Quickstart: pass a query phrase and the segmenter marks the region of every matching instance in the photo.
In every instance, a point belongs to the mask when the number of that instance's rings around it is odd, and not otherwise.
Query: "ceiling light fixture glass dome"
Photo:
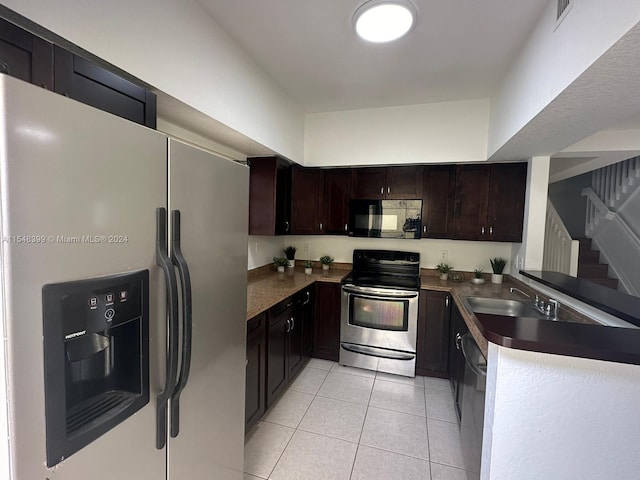
[[[408,33],[415,25],[417,18],[417,12],[414,5],[407,0],[370,0],[358,8],[353,17],[353,25],[356,32],[363,39],[371,42],[380,43],[389,42],[400,38]]]

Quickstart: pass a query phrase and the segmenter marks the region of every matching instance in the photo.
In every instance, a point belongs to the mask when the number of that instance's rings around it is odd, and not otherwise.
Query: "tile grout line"
[[[271,477],[281,459],[294,436],[298,430],[299,425],[302,420],[302,417],[297,426],[292,430],[294,430],[290,438],[287,442],[283,450],[279,456],[277,461],[275,462],[274,466],[269,473],[267,480]],[[313,399],[305,411],[305,415],[308,409],[315,399],[318,393],[315,393]],[[328,372],[318,390],[319,390],[328,376]],[[307,368],[306,365],[303,370]],[[305,393],[304,391],[299,393]],[[315,368],[313,367],[307,367],[310,368]],[[321,368],[317,370],[322,370]],[[287,392],[282,392],[285,393]]]

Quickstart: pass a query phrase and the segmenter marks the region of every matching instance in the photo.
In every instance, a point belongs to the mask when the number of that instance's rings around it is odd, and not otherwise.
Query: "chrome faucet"
[[[536,293],[533,302],[534,308],[545,316],[553,320],[557,320],[557,313],[559,306],[559,302],[553,298],[549,298],[548,302],[539,299],[539,297]],[[509,288],[510,293],[517,292],[530,299],[532,298],[530,295],[519,289],[514,287]]]
[[[530,295],[519,289],[515,287],[510,287],[509,289],[510,293],[512,293],[517,292],[530,299],[532,298]],[[537,308],[539,302],[539,298],[537,294],[535,296],[534,303]]]

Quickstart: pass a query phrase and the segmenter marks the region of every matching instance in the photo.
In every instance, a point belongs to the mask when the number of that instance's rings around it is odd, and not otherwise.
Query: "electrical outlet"
[[[308,243],[304,243],[303,245],[303,249],[304,253],[307,253],[308,255],[310,248],[310,244]]]
[[[448,251],[446,250],[441,250],[440,255],[440,260],[443,262],[447,262],[448,260]]]
[[[517,255],[516,258],[516,265],[518,269],[523,269],[524,267],[524,257],[520,255]]]

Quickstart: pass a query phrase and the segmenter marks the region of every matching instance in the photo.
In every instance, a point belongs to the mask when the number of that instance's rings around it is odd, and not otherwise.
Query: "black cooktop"
[[[411,252],[380,250],[354,250],[353,257],[353,271],[343,280],[343,284],[349,284],[357,286],[381,288],[390,288],[408,290],[420,290],[420,253]]]

